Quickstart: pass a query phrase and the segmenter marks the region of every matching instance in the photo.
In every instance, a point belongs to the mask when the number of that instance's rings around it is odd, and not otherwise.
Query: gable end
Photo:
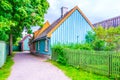
[[[62,17],[64,18],[60,20],[56,26],[55,24],[55,26],[49,33],[48,31],[47,37],[51,37],[52,33],[65,21],[70,15],[71,17],[71,14],[77,10],[79,11],[79,12],[86,21],[92,28],[93,30],[94,28],[92,24],[89,20],[79,8],[77,5],[76,7],[75,7],[70,11],[67,13],[68,14],[64,16],[66,17]]]

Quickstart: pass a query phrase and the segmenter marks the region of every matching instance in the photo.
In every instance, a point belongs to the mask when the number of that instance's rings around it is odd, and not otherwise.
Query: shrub
[[[71,44],[61,45],[65,48],[75,49],[86,50],[93,50],[93,49],[89,43],[82,44],[76,43],[77,44],[72,43]]]
[[[53,60],[55,60],[59,63],[65,65],[66,65],[67,59],[65,57],[65,52],[63,50],[63,46],[59,45],[55,45],[52,49],[53,53],[51,54],[55,56],[55,59]]]
[[[85,35],[86,43],[91,43],[95,40],[96,36],[96,34],[94,32],[88,31],[86,37]]]
[[[101,51],[105,49],[105,41],[104,41],[100,39],[95,39],[95,41],[93,41],[92,45],[93,43],[93,49],[99,51]]]

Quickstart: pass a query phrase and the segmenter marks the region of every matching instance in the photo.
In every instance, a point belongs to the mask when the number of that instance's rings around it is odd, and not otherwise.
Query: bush
[[[65,57],[65,52],[63,50],[63,46],[59,45],[57,45],[53,47],[52,49],[53,53],[51,54],[55,56],[55,59],[53,60],[55,60],[59,63],[65,65],[66,65],[67,59]]]
[[[88,31],[87,35],[85,36],[86,42],[86,43],[90,43],[94,41],[96,37],[96,34],[94,32]]]
[[[61,45],[62,46],[65,48],[75,49],[86,50],[93,50],[93,49],[90,44],[86,43],[85,44],[81,44],[75,43],[77,44],[72,43],[71,44]]]
[[[93,49],[99,51],[101,51],[105,49],[105,41],[104,41],[100,39],[95,39],[95,41],[93,41]]]

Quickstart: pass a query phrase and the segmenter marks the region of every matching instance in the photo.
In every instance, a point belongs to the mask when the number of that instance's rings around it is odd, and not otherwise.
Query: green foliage
[[[95,29],[96,34],[98,37],[106,42],[107,50],[113,50],[118,49],[118,48],[120,45],[120,26],[119,26],[115,28],[113,27],[111,27],[107,29],[102,28],[104,27],[99,27]]]
[[[90,46],[90,48],[91,46],[93,50],[100,50],[98,51],[103,50],[105,49],[105,41],[101,39],[96,35],[98,33],[89,32],[88,33],[85,38],[86,38],[86,44],[87,42]],[[101,26],[99,31],[101,32]],[[103,29],[103,28],[102,27],[102,29]]]
[[[68,44],[64,46],[67,48],[75,49],[86,50],[92,50],[91,44],[90,46],[88,43],[84,44],[80,44],[76,43],[77,44]]]
[[[5,41],[7,41],[9,37],[7,34],[7,31],[10,29],[6,27],[1,27],[0,30],[0,40]]]
[[[26,29],[27,29],[30,34],[30,31],[31,33],[30,28],[32,25],[37,25],[41,26],[43,24],[44,20],[44,14],[47,13],[47,9],[49,8],[49,4],[47,0],[0,0],[0,25],[1,30],[0,34],[8,35],[11,34],[13,35],[13,42],[15,42],[17,38],[21,36],[22,30],[23,32],[24,27],[26,27]],[[5,27],[9,28],[9,31],[3,31],[5,30],[1,28],[1,27]],[[5,40],[1,38],[0,38],[0,39]]]
[[[98,27],[94,29],[95,33],[99,38],[104,40],[106,38],[107,34],[107,29],[105,29],[101,26],[98,26]]]
[[[88,31],[88,32],[85,38],[86,39],[86,43],[90,43],[94,41],[96,37],[96,34],[94,32]]]
[[[77,44],[71,43],[69,44],[57,44],[51,47],[55,48],[54,47],[56,46],[64,48],[69,48],[74,49],[87,50],[93,50],[90,44],[86,43],[85,44],[81,44],[75,43]]]
[[[111,50],[109,51],[113,50],[117,50],[117,52],[120,48],[120,26],[116,27],[117,28],[111,27],[107,29],[106,29],[101,26],[100,26],[96,28],[95,27],[95,31],[94,29],[95,33],[91,32],[88,32],[87,36],[86,34],[86,43],[89,43],[94,50],[106,50],[108,51]]]
[[[5,18],[1,15],[0,14],[0,33],[1,37],[0,35],[0,40],[7,41],[9,37],[8,34],[8,33],[10,29],[11,28],[7,26],[11,26],[15,24],[11,23],[13,22]],[[1,14],[1,11],[0,13]]]
[[[56,53],[52,55],[56,55],[56,60],[57,62],[62,64],[65,65],[66,65],[67,58],[66,60],[65,56],[65,52],[63,51],[63,47],[61,45],[57,45],[53,47],[53,52]]]
[[[94,40],[92,44],[94,44],[92,46],[94,50],[101,51],[105,49],[105,41],[102,40],[98,38],[99,39],[95,39],[95,42]]]
[[[14,44],[15,46],[19,46],[19,43],[21,39],[19,36]]]

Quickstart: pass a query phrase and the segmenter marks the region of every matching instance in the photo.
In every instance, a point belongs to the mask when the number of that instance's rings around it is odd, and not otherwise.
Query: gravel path
[[[25,53],[20,53],[16,54],[14,58],[15,64],[13,65],[11,74],[8,79],[9,80],[70,80],[69,78],[65,76],[63,72],[56,67],[51,64],[52,63],[46,62],[45,61],[45,60],[39,57],[31,55],[31,54],[24,52]]]

